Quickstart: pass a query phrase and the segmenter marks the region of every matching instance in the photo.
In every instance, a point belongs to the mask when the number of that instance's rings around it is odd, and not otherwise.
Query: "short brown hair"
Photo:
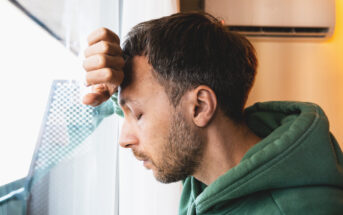
[[[206,85],[212,89],[216,94],[219,106],[229,118],[237,122],[243,120],[243,109],[256,74],[257,61],[254,48],[248,40],[239,34],[229,31],[220,21],[209,14],[205,13],[192,13],[178,13],[138,24],[129,32],[123,47],[124,56],[128,64],[133,57],[137,55],[147,57],[154,70],[154,75],[164,86],[172,104],[176,106],[186,91],[201,85]],[[125,78],[124,83],[128,81],[130,70],[129,64],[125,70]]]

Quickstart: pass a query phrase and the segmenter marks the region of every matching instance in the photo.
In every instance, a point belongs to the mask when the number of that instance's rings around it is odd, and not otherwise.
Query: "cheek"
[[[140,143],[143,151],[144,151],[151,156],[150,157],[154,160],[155,159],[159,159],[160,155],[160,152],[164,144],[165,145],[166,144],[169,133],[170,121],[171,115],[166,112],[165,113],[161,112],[154,112],[150,117],[146,116],[142,122],[140,126],[141,126],[141,138]]]

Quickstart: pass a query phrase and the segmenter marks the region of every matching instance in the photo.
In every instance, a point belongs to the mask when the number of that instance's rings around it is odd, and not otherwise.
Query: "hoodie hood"
[[[265,103],[258,103],[253,106],[246,109],[245,114],[247,124],[250,128],[257,135],[263,139],[249,150],[245,155],[239,164],[220,177],[214,182],[207,187],[203,184],[192,177],[187,178],[184,183],[185,189],[189,189],[192,202],[188,202],[188,208],[198,213],[204,213],[214,207],[229,203],[250,194],[265,190],[279,189],[309,186],[334,186],[343,188],[343,161],[342,152],[337,142],[329,131],[329,124],[327,118],[321,108],[317,105],[310,103],[286,102],[269,102]]]

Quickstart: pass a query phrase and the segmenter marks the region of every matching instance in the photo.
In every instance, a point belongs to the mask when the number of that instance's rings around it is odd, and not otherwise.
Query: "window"
[[[0,136],[2,141],[0,153],[0,186],[25,177],[30,169],[32,175],[39,148],[39,143],[44,137],[43,133],[48,130],[46,124],[49,119],[49,108],[53,107],[55,89],[71,89],[76,86],[74,80],[82,80],[84,71],[81,67],[82,51],[86,46],[86,36],[96,28],[104,26],[118,32],[123,28],[123,36],[134,25],[142,21],[176,12],[176,0],[154,0],[147,2],[132,0],[121,1],[117,0],[103,0],[97,1],[87,0],[57,1],[25,0],[13,1],[0,1],[0,23],[2,30],[0,45],[0,53],[3,82],[0,86],[1,107]],[[118,151],[117,139],[119,126],[117,116],[112,115],[101,120],[97,115],[93,120],[99,122],[91,133],[69,154],[64,154],[69,159],[61,159],[36,181],[38,186],[32,186],[30,201],[28,205],[29,214],[41,213],[50,215],[95,214],[162,214],[177,214],[181,188],[179,183],[167,185],[156,182],[151,172],[145,170],[133,157],[131,151],[123,149]],[[66,135],[62,135],[59,139],[62,143]],[[101,110],[96,113],[107,113]],[[131,206],[135,201],[135,207]]]

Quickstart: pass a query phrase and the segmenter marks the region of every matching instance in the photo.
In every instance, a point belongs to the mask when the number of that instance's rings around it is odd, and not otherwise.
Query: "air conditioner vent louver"
[[[229,30],[237,32],[249,37],[301,37],[305,38],[310,37],[315,37],[322,38],[326,36],[329,31],[329,28],[325,27],[280,27],[260,26],[227,26]]]
[[[204,2],[204,11],[209,13],[220,19],[230,30],[238,32],[253,39],[257,39],[261,38],[265,39],[272,38],[277,40],[285,38],[288,42],[289,39],[298,39],[301,41],[322,41],[329,38],[333,35],[335,27],[335,13],[336,15],[335,4],[336,0],[198,0]]]

